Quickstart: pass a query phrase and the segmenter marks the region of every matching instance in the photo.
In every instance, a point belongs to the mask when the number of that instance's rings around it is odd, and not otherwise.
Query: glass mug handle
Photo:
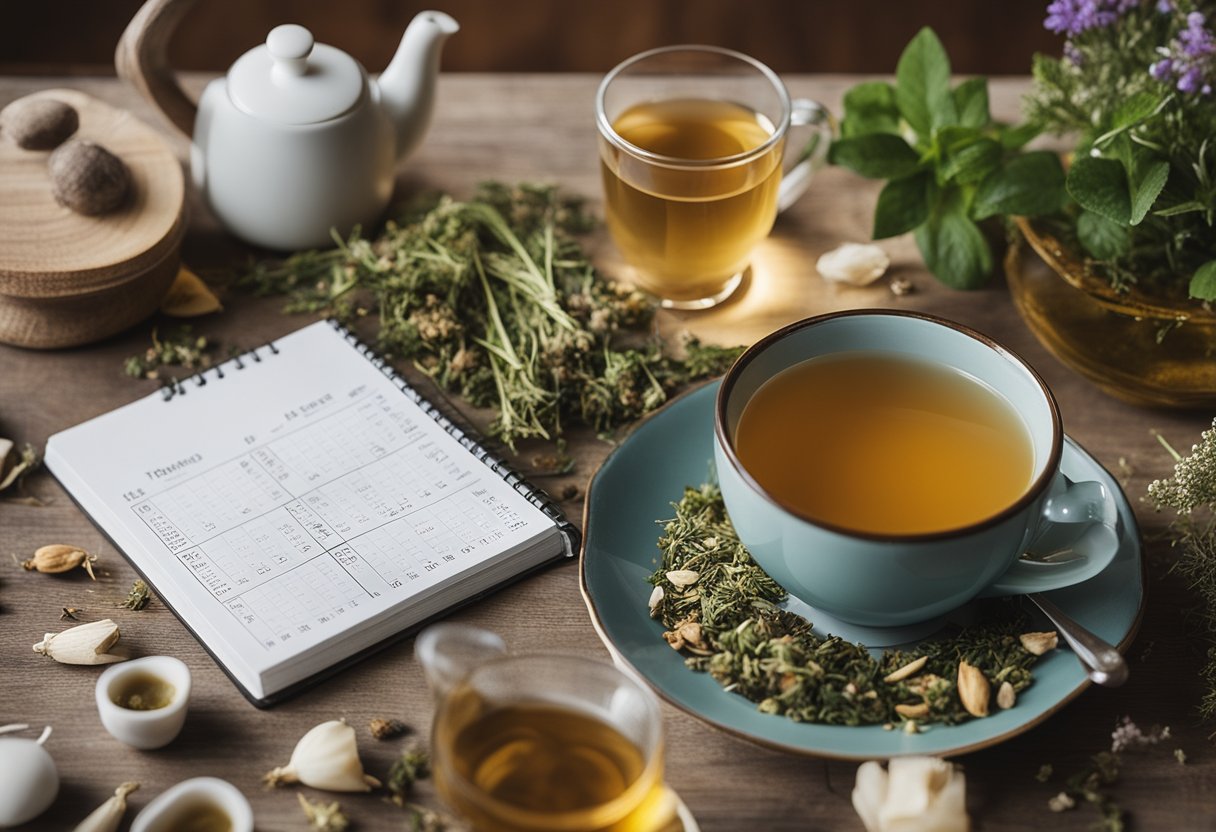
[[[798,159],[794,165],[782,178],[779,188],[777,206],[779,212],[783,212],[794,204],[806,191],[810,184],[814,172],[820,168],[825,161],[836,130],[835,120],[826,106],[810,99],[798,98],[791,101],[791,128],[808,127],[813,131],[813,136],[801,147]]]

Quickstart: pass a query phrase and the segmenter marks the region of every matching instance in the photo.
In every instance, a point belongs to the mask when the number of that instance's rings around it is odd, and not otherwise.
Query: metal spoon
[[[1040,593],[1032,593],[1027,596],[1051,621],[1070,646],[1085,669],[1089,679],[1097,684],[1110,687],[1120,686],[1127,680],[1129,672],[1126,662],[1116,648],[1089,631],[1068,616],[1056,605]]]

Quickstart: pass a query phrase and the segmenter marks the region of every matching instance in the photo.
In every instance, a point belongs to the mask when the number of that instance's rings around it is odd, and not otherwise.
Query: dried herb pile
[[[986,713],[989,689],[1001,708],[1013,705],[1012,697],[1032,684],[1031,668],[1042,651],[1036,641],[1055,635],[1027,633],[1028,622],[1014,602],[990,602],[980,623],[921,644],[911,651],[886,651],[876,660],[864,646],[812,633],[811,622],[777,607],[787,593],[753,561],[735,534],[716,485],[687,489],[658,541],[663,563],[652,575],[651,613],[667,628],[663,638],[686,655],[689,668],[711,674],[723,687],[758,703],[759,710],[798,721],[840,725],[903,724],[909,732],[929,723],[956,724],[972,718],[980,708],[960,697],[959,683],[968,684],[964,664],[978,669],[987,685],[980,682]],[[1012,693],[997,694],[1007,683]]]
[[[628,286],[599,275],[576,239],[593,224],[579,201],[562,195],[553,186],[486,184],[466,203],[445,196],[408,212],[373,238],[356,231],[333,250],[301,252],[283,261],[259,263],[240,281],[259,294],[288,294],[287,311],[324,313],[348,320],[373,311],[379,316],[378,346],[391,357],[411,360],[445,389],[498,412],[490,432],[511,446],[525,438],[559,439],[569,424],[587,424],[604,433],[660,406],[674,389],[690,381],[723,372],[739,351],[687,342],[683,359],[664,355],[658,342],[646,336],[657,305],[652,298]]]

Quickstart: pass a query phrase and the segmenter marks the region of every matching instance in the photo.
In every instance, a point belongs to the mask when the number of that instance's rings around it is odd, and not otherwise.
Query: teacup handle
[[[1061,474],[1042,508],[1044,529],[1050,524],[1087,524],[1093,527],[1084,533],[1089,542],[1090,556],[1055,563],[1022,559],[1016,560],[997,581],[980,594],[984,597],[993,597],[1026,594],[1066,587],[1093,577],[1117,550],[1119,545],[1119,537],[1114,523],[1116,514],[1112,496],[1105,485],[1096,481],[1073,482]]]
[[[779,187],[777,207],[779,212],[783,212],[794,204],[808,189],[814,172],[820,168],[826,160],[836,127],[835,120],[826,106],[809,99],[799,98],[791,101],[791,127],[810,127],[814,132],[810,139],[802,146],[796,163],[783,177]]]

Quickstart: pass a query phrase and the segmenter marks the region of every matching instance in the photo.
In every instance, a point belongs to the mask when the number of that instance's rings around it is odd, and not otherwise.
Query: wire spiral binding
[[[234,370],[242,370],[249,366],[243,359],[248,357],[254,363],[262,363],[263,357],[258,351],[268,351],[270,355],[279,355],[280,351],[273,340],[236,355],[211,367],[179,380],[174,380],[162,388],[163,400],[167,402],[177,397],[186,395],[188,391],[187,384],[192,382],[194,388],[203,387],[208,383],[208,375],[212,375],[212,380],[221,380],[225,379],[224,364],[231,364]]]
[[[530,483],[522,474],[488,449],[471,429],[457,425],[429,400],[424,397],[381,356],[348,328],[332,318],[327,321],[337,331],[362,355],[443,429],[509,485],[556,523],[566,538],[570,557],[577,554],[581,534],[565,517],[556,503],[541,489]]]

